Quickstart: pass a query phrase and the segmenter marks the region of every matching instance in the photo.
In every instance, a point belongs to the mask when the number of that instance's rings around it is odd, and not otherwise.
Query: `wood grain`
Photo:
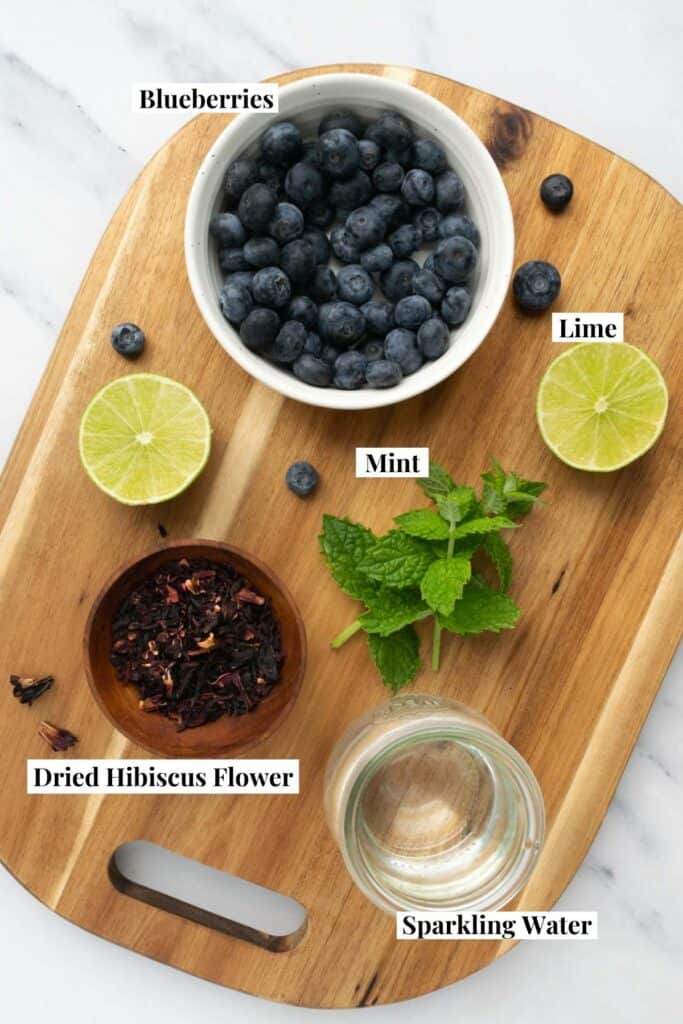
[[[458,111],[491,147],[511,195],[517,232],[517,261],[547,257],[563,272],[561,309],[625,311],[626,338],[656,358],[671,388],[670,413],[663,436],[650,454],[619,474],[589,477],[563,466],[543,446],[534,422],[534,394],[540,375],[555,354],[548,318],[523,317],[509,299],[487,341],[461,370],[441,387],[402,405],[351,416],[297,405],[255,383],[230,361],[203,325],[186,283],[182,242],[185,202],[200,160],[228,119],[213,115],[195,119],[156,155],[124,199],[93,258],[7,466],[0,492],[0,616],[4,628],[0,673],[53,673],[58,681],[36,709],[22,707],[5,692],[0,720],[0,858],[21,883],[56,912],[99,935],[199,976],[275,1000],[322,1008],[394,1002],[446,985],[485,965],[508,947],[494,942],[396,943],[393,921],[370,905],[351,884],[322,817],[322,776],[328,752],[347,723],[384,697],[360,638],[333,654],[327,642],[354,614],[354,604],[339,592],[320,563],[315,539],[324,510],[386,529],[391,514],[416,504],[414,482],[354,479],[354,445],[425,445],[464,482],[474,482],[491,454],[532,478],[549,480],[547,500],[512,540],[516,569],[512,592],[524,611],[519,627],[507,636],[447,641],[438,677],[425,670],[417,684],[422,690],[446,693],[484,712],[529,761],[541,783],[549,814],[548,846],[518,907],[551,907],[581,862],[602,819],[677,641],[682,617],[678,540],[681,524],[681,367],[680,322],[681,214],[679,205],[652,179],[609,152],[535,115],[443,78],[402,68],[357,66],[314,69],[279,78],[283,82],[316,72],[353,69],[408,80]],[[310,657],[300,699],[284,724],[253,756],[300,757],[302,787],[299,797],[25,796],[25,759],[47,755],[35,729],[43,716],[77,733],[81,757],[144,756],[115,731],[89,694],[81,656],[81,636],[90,607],[103,582],[120,565],[157,544],[160,521],[174,538],[206,535],[252,551],[286,581],[304,615]],[[77,424],[87,400],[106,381],[126,371],[107,343],[112,325],[125,319],[143,324],[150,342],[139,368],[169,374],[190,385],[206,405],[216,433],[208,469],[186,496],[154,509],[121,508],[92,487],[78,465]],[[107,864],[119,843],[147,839],[296,898],[309,910],[305,938],[290,952],[275,954],[124,896],[108,881]],[[300,503],[281,482],[287,464],[306,456],[316,463],[323,482],[315,500]],[[574,179],[575,197],[565,213],[554,217],[538,201],[541,178],[559,169]]]

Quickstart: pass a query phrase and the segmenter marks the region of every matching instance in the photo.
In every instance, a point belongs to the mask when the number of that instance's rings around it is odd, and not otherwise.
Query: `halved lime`
[[[572,346],[551,363],[541,381],[537,397],[537,419],[544,441],[562,461],[573,467],[598,472],[612,471],[627,465],[645,453],[654,443],[662,431],[668,407],[668,394],[664,378],[652,359],[636,347],[623,343],[586,343]]]
[[[211,430],[207,414],[196,396],[185,386],[168,378],[141,372],[113,380],[96,394],[86,409],[81,420],[79,442],[81,459],[86,472],[96,485],[116,500],[129,505],[152,504],[168,500],[184,491],[204,468],[210,452]]]

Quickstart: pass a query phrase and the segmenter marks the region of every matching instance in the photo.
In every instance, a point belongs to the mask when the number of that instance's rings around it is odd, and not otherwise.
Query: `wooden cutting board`
[[[549,817],[548,844],[516,908],[549,909],[567,886],[593,839],[675,647],[681,622],[681,393],[680,285],[682,221],[679,205],[656,182],[610,152],[542,118],[444,78],[400,68],[345,65],[282,75],[281,82],[323,71],[360,71],[400,78],[439,98],[469,122],[496,157],[511,195],[517,233],[517,262],[545,257],[561,268],[561,310],[624,311],[626,337],[656,358],[670,386],[671,408],[664,434],[652,453],[621,473],[591,476],[568,469],[547,452],[535,427],[534,394],[543,370],[559,350],[550,343],[550,317],[524,317],[508,299],[486,343],[458,373],[437,389],[401,405],[355,415],[319,410],[286,400],[249,379],[209,335],[192,300],[184,268],[182,220],[195,170],[228,118],[207,114],[188,124],[150,161],[118,209],[90,265],[6,468],[0,493],[0,617],[2,634],[0,858],[17,879],[48,907],[94,933],[207,979],[271,999],[321,1008],[390,1003],[446,985],[491,962],[508,947],[494,942],[396,943],[393,920],[376,909],[353,887],[322,817],[322,775],[330,748],[351,719],[386,698],[360,637],[335,654],[328,640],[354,616],[355,605],[338,590],[319,559],[316,539],[323,512],[350,516],[383,531],[392,515],[421,503],[414,481],[354,479],[355,445],[427,445],[461,482],[474,483],[491,455],[531,478],[549,481],[547,501],[512,539],[516,570],[513,592],[524,613],[518,628],[506,635],[447,641],[439,675],[423,670],[418,689],[448,694],[484,712],[529,761],[541,782]],[[25,796],[25,759],[49,754],[35,730],[43,717],[77,733],[79,757],[145,757],[112,728],[89,695],[80,653],[84,624],[93,598],[114,568],[158,543],[161,523],[171,539],[191,535],[225,540],[254,552],[287,581],[305,617],[310,655],[300,699],[283,727],[251,756],[300,757],[302,786],[299,797]],[[215,431],[210,465],[189,493],[165,506],[143,509],[121,508],[93,487],[78,465],[77,427],[84,405],[99,386],[130,369],[109,347],[110,328],[124,319],[142,324],[150,343],[136,368],[170,375],[188,384],[206,405]],[[110,884],[106,867],[115,848],[132,839],[146,839],[294,897],[309,910],[308,931],[292,951],[274,953],[124,896]],[[315,498],[302,503],[283,488],[284,469],[296,458],[312,458],[323,482]],[[561,217],[546,212],[537,195],[541,179],[559,169],[575,181],[575,200]],[[54,673],[56,686],[32,709],[11,699],[8,673]]]

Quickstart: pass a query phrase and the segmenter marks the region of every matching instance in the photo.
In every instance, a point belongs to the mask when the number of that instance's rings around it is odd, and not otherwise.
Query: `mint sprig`
[[[397,528],[380,537],[361,524],[325,514],[319,547],[335,581],[350,596],[364,603],[365,611],[333,640],[332,647],[339,648],[357,632],[366,632],[370,653],[384,682],[394,693],[414,679],[421,666],[415,622],[433,618],[432,668],[439,669],[442,630],[464,636],[514,627],[521,612],[507,592],[512,578],[512,555],[500,531],[519,527],[517,520],[527,514],[547,485],[505,471],[496,461],[482,476],[483,486],[479,497],[471,487],[458,486],[443,467],[431,462],[429,476],[417,482],[434,505],[398,514],[394,520]],[[498,589],[472,568],[472,558],[484,554],[497,574]]]

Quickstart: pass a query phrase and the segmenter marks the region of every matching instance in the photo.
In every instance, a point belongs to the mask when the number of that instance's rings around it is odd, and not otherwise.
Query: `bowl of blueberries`
[[[286,396],[317,406],[344,409],[371,408],[402,401],[435,386],[460,367],[483,342],[496,319],[510,283],[515,241],[510,203],[498,169],[480,139],[452,110],[418,89],[391,78],[360,74],[329,74],[306,78],[280,88],[278,114],[239,114],[220,135],[201,165],[190,195],[185,226],[186,261],[191,288],[208,327],[230,356],[250,375]]]

